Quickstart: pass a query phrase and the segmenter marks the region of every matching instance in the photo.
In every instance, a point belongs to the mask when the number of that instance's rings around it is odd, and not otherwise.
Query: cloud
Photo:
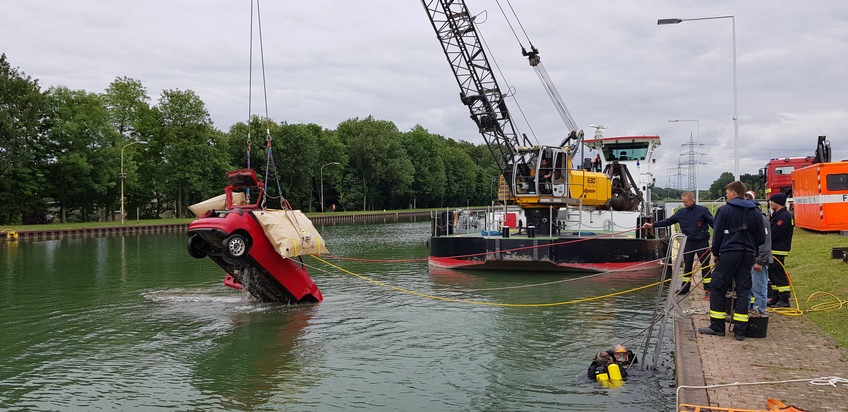
[[[734,170],[732,36],[730,20],[688,21],[678,25],[656,26],[657,18],[735,15],[736,29],[740,161],[742,173],[756,173],[769,157],[812,154],[818,134],[832,137],[835,158],[848,158],[843,136],[848,135],[848,112],[844,68],[848,66],[848,3],[821,0],[777,5],[766,0],[697,2],[693,1],[524,1],[511,3],[523,25],[510,27],[493,0],[467,0],[469,8],[480,16],[481,30],[497,64],[521,106],[510,105],[514,118],[528,117],[531,125],[515,121],[522,132],[534,132],[542,144],[557,144],[567,132],[521,52],[516,36],[528,47],[524,32],[540,51],[545,66],[579,125],[600,124],[608,126],[607,135],[660,134],[664,141],[657,154],[660,169],[676,167],[691,133],[696,135],[705,164],[699,170],[699,183],[703,188],[724,171]],[[458,96],[459,90],[421,3],[415,1],[367,0],[352,2],[316,0],[308,2],[262,2],[261,13],[269,116],[293,123],[316,123],[331,129],[346,118],[371,116],[395,122],[402,131],[419,124],[446,137],[483,143]],[[126,76],[141,80],[155,103],[163,89],[192,89],[203,98],[217,127],[225,130],[248,116],[250,3],[221,0],[148,0],[63,2],[30,0],[5,4],[0,20],[0,37],[9,61],[47,86],[58,85],[95,92],[103,91],[115,77]],[[258,38],[254,39],[252,112],[265,113]],[[669,119],[699,119],[698,123],[673,123]]]

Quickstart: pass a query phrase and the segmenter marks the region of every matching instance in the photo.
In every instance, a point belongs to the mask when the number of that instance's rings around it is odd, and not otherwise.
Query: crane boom
[[[557,212],[562,206],[591,207],[602,209],[623,207],[632,210],[637,206],[634,200],[641,198],[635,193],[624,193],[627,185],[618,185],[615,200],[613,194],[613,184],[622,182],[629,175],[625,165],[614,164],[608,175],[592,168],[590,159],[585,159],[577,169],[573,168],[573,158],[582,142],[583,131],[572,130],[559,146],[534,146],[525,135],[516,132],[503,92],[499,86],[475,23],[475,17],[469,12],[464,0],[421,0],[460,89],[460,100],[468,108],[471,118],[477,126],[501,171],[503,184],[509,188],[510,197],[502,203],[513,201],[524,210],[527,226],[533,226],[540,235],[554,233]],[[538,52],[534,47],[531,53],[523,53],[538,65]],[[613,202],[624,194],[628,196],[626,202]]]
[[[475,16],[471,16],[463,0],[421,0],[424,6],[460,88],[460,101],[469,108],[470,115],[502,171],[508,171],[514,163],[518,147],[531,145],[526,136],[520,135],[516,132],[502,92],[495,77],[474,23]]]

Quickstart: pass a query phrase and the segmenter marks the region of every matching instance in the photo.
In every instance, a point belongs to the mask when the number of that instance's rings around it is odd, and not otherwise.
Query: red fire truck
[[[774,158],[769,161],[765,167],[759,170],[759,175],[764,179],[765,187],[765,199],[769,198],[773,195],[779,193],[786,193],[791,202],[792,194],[792,171],[818,163],[830,162],[830,148],[825,136],[819,136],[815,156],[797,157]]]
[[[769,198],[773,195],[779,193],[790,193],[792,186],[791,173],[795,170],[814,164],[814,156],[807,156],[805,157],[791,157],[771,159],[764,168],[760,169],[759,173],[765,182],[765,199]]]

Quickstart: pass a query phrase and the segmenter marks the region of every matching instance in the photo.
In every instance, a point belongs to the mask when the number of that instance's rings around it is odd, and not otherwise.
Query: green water
[[[647,326],[652,313],[655,288],[583,304],[544,307],[504,307],[442,301],[403,292],[359,278],[307,257],[311,274],[326,298],[323,303],[305,306],[284,306],[254,303],[241,293],[222,286],[223,271],[209,260],[192,260],[185,251],[186,235],[170,234],[0,243],[0,410],[291,410],[296,411],[359,410],[575,410],[646,411],[674,409],[673,347],[667,337],[657,371],[633,370],[626,385],[609,390],[587,379],[585,371],[594,353],[633,336]],[[551,273],[498,273],[431,271],[425,262],[429,222],[330,226],[320,228],[333,255],[367,260],[331,260],[341,268],[379,282],[428,295],[492,303],[550,303],[604,294],[654,282],[655,274],[610,275],[586,279]],[[377,258],[397,260],[390,263],[366,261]],[[519,287],[554,281],[564,281],[543,286]],[[638,338],[627,345],[637,351]]]

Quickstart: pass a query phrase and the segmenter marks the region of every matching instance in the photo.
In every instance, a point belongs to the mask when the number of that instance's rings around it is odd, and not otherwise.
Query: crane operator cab
[[[535,146],[528,148],[520,148],[517,153],[516,160],[513,165],[513,191],[517,203],[524,206],[536,207],[561,206],[567,204],[578,204],[600,206],[605,204],[610,198],[610,181],[603,173],[595,172],[591,168],[573,169],[572,160],[567,151],[561,147],[547,146]]]

